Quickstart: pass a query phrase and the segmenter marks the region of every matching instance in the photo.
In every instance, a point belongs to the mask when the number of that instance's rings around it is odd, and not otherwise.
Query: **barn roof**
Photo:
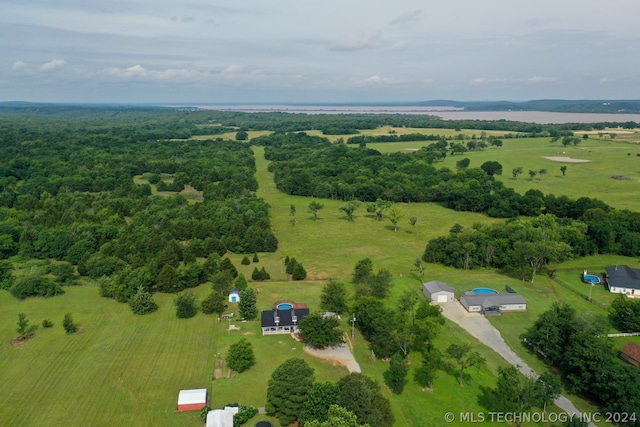
[[[630,342],[621,349],[620,352],[625,355],[631,359],[635,360],[636,362],[640,362],[640,345],[637,344],[633,342]]]
[[[184,405],[195,404],[205,402],[206,404],[207,396],[207,388],[203,389],[196,389],[180,390],[178,400],[178,405]]]

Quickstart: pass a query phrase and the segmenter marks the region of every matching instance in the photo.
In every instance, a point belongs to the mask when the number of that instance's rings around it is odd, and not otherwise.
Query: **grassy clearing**
[[[531,188],[541,190],[544,194],[566,195],[575,199],[586,196],[598,198],[615,207],[637,211],[640,210],[640,200],[637,196],[640,186],[640,157],[636,155],[637,147],[620,141],[585,139],[576,147],[565,147],[559,142],[551,144],[549,138],[523,138],[521,139],[503,139],[503,147],[498,148],[492,147],[485,150],[447,157],[440,165],[455,169],[457,161],[466,157],[471,160],[470,167],[478,167],[487,161],[497,161],[503,165],[503,175],[496,177],[522,194]],[[368,144],[368,147],[385,153],[418,148],[429,145],[428,141],[413,143],[382,143]],[[554,161],[544,158],[556,156],[589,160],[589,163],[567,163]],[[547,172],[542,178],[538,174],[534,180],[529,178],[528,170],[538,171],[545,168]],[[523,167],[523,173],[517,180],[512,177],[512,170],[516,167]],[[566,177],[561,174],[560,166],[567,166]],[[629,179],[619,180],[610,178],[621,175]]]

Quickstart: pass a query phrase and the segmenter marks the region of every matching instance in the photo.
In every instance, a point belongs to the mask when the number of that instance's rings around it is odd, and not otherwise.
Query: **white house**
[[[230,303],[236,303],[240,302],[240,299],[239,290],[235,288],[234,288],[229,291],[229,295],[228,300]]]
[[[629,267],[623,265],[606,268],[606,280],[609,291],[613,293],[625,294],[634,297],[640,297],[640,269]]]
[[[525,299],[521,295],[513,293],[503,294],[482,294],[466,293],[460,297],[460,303],[470,312],[481,312],[485,314],[498,314],[502,312],[517,311],[525,311],[527,308],[527,304]]]
[[[455,297],[455,289],[443,282],[437,281],[431,281],[423,284],[423,292],[425,296],[435,303],[453,302]]]

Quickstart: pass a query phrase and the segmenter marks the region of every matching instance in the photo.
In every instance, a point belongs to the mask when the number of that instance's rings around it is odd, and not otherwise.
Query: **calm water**
[[[374,114],[428,114],[438,116],[447,120],[508,120],[543,124],[550,123],[579,123],[640,121],[640,114],[605,114],[583,113],[566,113],[531,111],[465,111],[451,107],[426,107],[404,106],[326,106],[270,105],[200,105],[198,108],[222,111],[255,112],[282,112],[304,114],[361,114],[365,113]]]

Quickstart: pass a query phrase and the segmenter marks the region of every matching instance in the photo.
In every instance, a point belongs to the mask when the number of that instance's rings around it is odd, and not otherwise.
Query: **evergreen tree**
[[[241,317],[248,320],[252,320],[256,318],[258,313],[257,308],[257,296],[252,288],[247,288],[244,290],[240,291],[240,301],[238,304]]]
[[[243,273],[240,273],[234,284],[234,287],[240,291],[241,291],[247,288],[248,284],[248,283]]]
[[[286,265],[286,273],[289,274],[293,274],[293,271],[295,267],[297,264],[296,258],[294,257],[292,257]]]
[[[181,294],[174,300],[174,304],[176,308],[176,316],[179,318],[189,318],[193,317],[197,314],[198,308],[197,299],[194,293],[190,290]]]
[[[64,330],[68,333],[74,333],[78,330],[76,329],[78,328],[73,319],[73,317],[71,313],[66,313],[63,320],[63,326]]]
[[[261,280],[270,280],[271,278],[270,276],[265,269],[265,267],[262,267],[261,271],[260,269],[260,274]]]
[[[259,258],[257,254],[258,253],[254,253],[253,260],[252,259],[253,263],[255,263],[259,262]]]
[[[172,293],[179,292],[182,288],[182,284],[176,268],[171,265],[166,264],[162,269],[158,275],[156,280],[156,284],[157,290],[161,292]]]
[[[396,352],[391,358],[388,370],[384,372],[383,376],[386,383],[394,394],[401,394],[406,383],[406,378],[409,368],[406,358],[400,352]]]
[[[292,272],[292,280],[303,280],[307,277],[307,273],[302,264],[298,263],[297,263],[294,268]]]
[[[247,256],[244,256],[241,262],[242,265],[250,265],[251,262]]]
[[[158,309],[158,304],[154,300],[150,292],[143,286],[139,286],[137,290],[135,295],[129,300],[129,304],[131,309],[134,314],[141,315],[151,313]]]
[[[233,279],[235,279],[238,275],[238,271],[229,258],[223,258],[219,265],[219,269],[222,271],[226,270],[230,271]]]

